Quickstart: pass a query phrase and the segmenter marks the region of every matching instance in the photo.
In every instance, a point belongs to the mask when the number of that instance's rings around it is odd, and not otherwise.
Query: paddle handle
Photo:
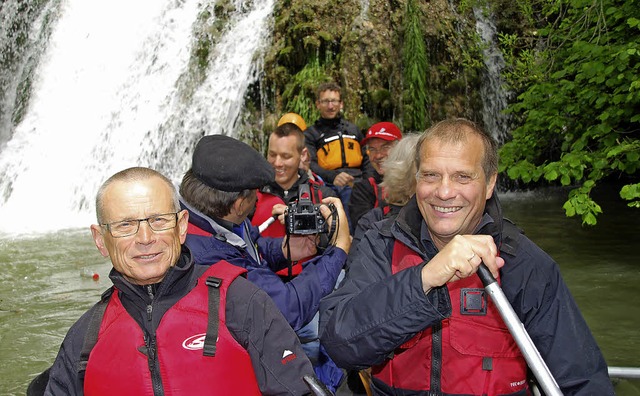
[[[560,389],[555,380],[531,339],[523,325],[520,321],[496,280],[483,262],[478,268],[478,274],[484,285],[487,292],[498,309],[504,321],[522,353],[526,361],[547,396],[562,396]]]

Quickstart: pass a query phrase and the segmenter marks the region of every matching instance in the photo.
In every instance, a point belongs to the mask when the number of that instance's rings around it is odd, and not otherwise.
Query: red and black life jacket
[[[256,209],[251,220],[252,225],[258,226],[271,217],[272,217],[272,209],[275,204],[286,204],[282,198],[276,195],[259,191],[257,197]],[[283,224],[276,220],[260,234],[266,237],[283,237],[287,234]],[[323,197],[320,188],[320,183],[308,179],[311,195],[311,199],[314,204],[320,203]],[[293,264],[292,269],[292,276],[298,275],[302,269],[301,263],[306,260],[301,260]],[[284,277],[288,275],[288,267],[277,272],[277,274]]]
[[[233,337],[226,326],[226,295],[229,284],[246,270],[223,261],[209,267],[192,290],[165,313],[152,340],[146,339],[140,327],[123,306],[116,289],[97,311],[102,315],[96,340],[91,341],[92,336],[88,330],[85,345],[93,343],[88,352],[83,347],[83,356],[88,358],[84,380],[85,395],[154,395],[154,385],[158,385],[160,380],[165,395],[203,394],[207,393],[226,394],[259,395],[260,391],[248,352]],[[159,367],[150,370],[155,361],[159,362]],[[157,353],[157,361],[152,357]]]
[[[478,276],[472,276],[447,284],[452,307],[452,315],[435,326],[425,329],[395,350],[392,357],[384,363],[371,369],[373,377],[390,387],[406,390],[429,391],[444,395],[507,395],[527,392],[528,387],[526,362],[493,302],[489,299]],[[422,263],[423,259],[406,245],[396,240],[392,257],[392,270],[394,274],[402,270]]]
[[[369,177],[368,180],[373,189],[375,198],[375,202],[373,207],[382,207],[383,215],[385,216],[389,213],[390,209],[389,205],[386,201],[386,195],[384,189],[378,186],[374,177]]]

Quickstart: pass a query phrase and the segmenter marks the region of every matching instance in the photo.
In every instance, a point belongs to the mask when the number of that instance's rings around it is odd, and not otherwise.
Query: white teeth
[[[461,209],[461,207],[442,207],[434,206],[434,210],[435,210],[442,213],[449,213],[457,211]]]
[[[155,255],[144,255],[142,256],[138,256],[142,259],[149,259],[155,257]]]

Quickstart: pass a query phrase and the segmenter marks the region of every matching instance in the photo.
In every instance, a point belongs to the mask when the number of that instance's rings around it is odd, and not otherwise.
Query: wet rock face
[[[403,120],[403,99],[413,93],[403,74],[404,35],[407,30],[407,0],[379,0],[323,1],[310,0],[306,1],[284,1],[277,4],[274,11],[273,41],[266,52],[264,84],[272,89],[275,113],[281,113],[287,105],[282,93],[304,67],[317,58],[324,78],[331,78],[339,82],[344,90],[345,116],[359,124],[368,124],[373,120],[391,119]],[[482,60],[475,30],[475,23],[471,9],[461,9],[459,4],[445,0],[414,1],[427,52],[428,72],[424,78],[429,94],[429,119],[440,119],[451,114],[477,119],[475,114],[481,103],[477,93]],[[309,86],[303,93],[313,96],[313,87]]]
[[[273,14],[273,31],[271,40],[264,52],[263,70],[258,86],[247,99],[244,119],[250,130],[245,136],[254,135],[259,141],[261,135],[272,130],[277,119],[287,111],[299,112],[309,124],[318,117],[314,103],[316,86],[321,81],[336,80],[343,87],[344,115],[363,129],[378,121],[391,119],[406,130],[415,130],[405,115],[415,112],[415,104],[410,100],[419,94],[414,76],[408,79],[405,58],[411,18],[408,14],[408,3],[412,1],[415,18],[425,47],[426,67],[420,77],[420,82],[427,104],[419,107],[426,108],[427,127],[431,122],[451,116],[462,116],[482,124],[483,101],[480,95],[484,68],[481,43],[476,32],[474,13],[469,3],[453,0],[284,0],[276,2]],[[519,25],[516,7],[505,0],[495,0],[496,18],[508,18],[508,21],[496,21],[500,29],[512,33]]]

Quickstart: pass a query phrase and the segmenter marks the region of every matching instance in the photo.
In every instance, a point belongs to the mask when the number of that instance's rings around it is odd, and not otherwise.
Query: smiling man
[[[562,278],[557,264],[514,225],[503,218],[495,190],[498,166],[497,142],[472,122],[462,118],[441,121],[423,133],[416,145],[417,193],[400,211],[396,217],[378,222],[367,232],[349,257],[349,271],[340,288],[321,302],[321,342],[336,363],[346,369],[372,368],[372,394],[507,395],[529,395],[526,362],[475,272],[483,261],[500,283],[505,294],[561,389],[564,395],[614,395],[605,361],[588,327]]]
[[[391,149],[402,137],[402,132],[396,125],[390,122],[379,122],[370,127],[361,143],[365,148],[374,171],[373,175],[359,180],[354,184],[349,206],[350,226],[351,233],[353,234],[360,218],[373,208],[378,207],[382,207],[384,212],[388,212],[388,207],[386,202],[384,190],[379,184],[383,182],[384,170],[383,165],[388,156]]]
[[[305,138],[302,131],[296,124],[287,122],[277,127],[270,135],[268,145],[267,160],[274,170],[275,179],[260,189],[255,212],[252,217],[252,224],[258,226],[273,215],[282,215],[287,204],[298,199],[299,188],[303,185],[309,185],[311,194],[310,199],[318,205],[324,197],[336,197],[335,192],[330,188],[309,178],[308,173],[300,169],[300,165],[309,155],[308,150],[305,146]],[[262,233],[263,236],[278,237],[286,236],[284,226],[279,222],[275,222]]]
[[[319,85],[316,91],[316,107],[320,113],[320,118],[304,131],[306,144],[310,157],[310,164],[311,170],[320,176],[339,196],[348,215],[348,207],[353,185],[356,181],[373,173],[367,153],[359,143],[364,137],[356,125],[343,118],[342,113],[344,106],[341,87],[333,82],[327,82]]]
[[[222,261],[206,266],[195,266],[190,250],[183,246],[187,233],[189,213],[180,209],[177,191],[169,179],[152,169],[137,167],[117,172],[100,187],[96,201],[98,223],[91,226],[94,242],[102,255],[111,259],[113,269],[110,274],[113,285],[94,306],[70,328],[51,369],[45,395],[93,395],[124,394],[147,395],[210,394],[214,388],[218,394],[310,394],[303,379],[305,375],[313,376],[313,369],[295,334],[269,296],[243,277],[245,270]]]

